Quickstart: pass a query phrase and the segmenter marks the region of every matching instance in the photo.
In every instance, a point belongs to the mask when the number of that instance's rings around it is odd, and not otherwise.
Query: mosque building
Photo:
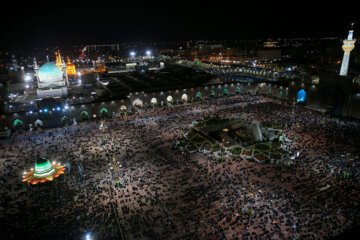
[[[68,96],[68,92],[67,85],[68,87],[67,67],[63,60],[62,60],[59,52],[56,53],[56,63],[50,62],[49,61],[44,64],[38,69],[37,64],[35,60],[34,67],[35,75],[37,79],[38,86],[37,93],[38,98],[41,99],[48,97],[60,97],[60,98]]]

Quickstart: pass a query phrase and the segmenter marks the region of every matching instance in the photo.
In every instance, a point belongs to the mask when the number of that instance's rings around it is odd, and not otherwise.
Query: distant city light
[[[133,57],[137,54],[133,51],[131,51],[130,54],[131,57]]]
[[[29,111],[29,114],[33,114],[33,111]]]
[[[57,107],[56,110],[59,111],[62,109],[59,107]]]
[[[146,55],[149,56],[151,55],[151,51],[149,49],[147,52],[146,50]]]

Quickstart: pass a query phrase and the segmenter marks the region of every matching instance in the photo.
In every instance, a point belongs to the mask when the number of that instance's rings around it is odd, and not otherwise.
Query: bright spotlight
[[[134,57],[136,55],[134,51],[131,51],[130,54],[131,57]]]
[[[149,56],[151,55],[151,51],[149,49],[147,52],[146,50],[146,55]]]
[[[30,81],[31,80],[31,76],[30,75],[26,75],[24,79],[26,82]]]

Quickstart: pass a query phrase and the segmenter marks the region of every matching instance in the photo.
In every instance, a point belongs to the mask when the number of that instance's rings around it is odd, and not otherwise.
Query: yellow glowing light
[[[70,62],[69,58],[68,57],[68,62],[66,64],[66,68],[68,76],[75,76],[76,74],[76,68],[74,64]]]

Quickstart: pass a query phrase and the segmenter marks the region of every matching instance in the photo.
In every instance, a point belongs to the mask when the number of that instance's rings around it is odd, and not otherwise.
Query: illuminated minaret
[[[344,54],[343,58],[340,72],[340,76],[347,76],[348,70],[349,61],[350,57],[350,52],[354,49],[356,40],[354,39],[353,38],[353,28],[354,22],[353,24],[352,22],[350,31],[349,31],[347,39],[343,41],[343,45],[342,48],[344,52]]]
[[[56,64],[61,70],[63,66],[62,56],[61,58],[60,51],[56,51],[58,52],[55,52],[56,58]]]
[[[39,84],[39,80],[38,73],[39,68],[37,64],[36,58],[33,59],[34,65],[33,63],[34,67],[34,74],[36,78],[38,84]]]

